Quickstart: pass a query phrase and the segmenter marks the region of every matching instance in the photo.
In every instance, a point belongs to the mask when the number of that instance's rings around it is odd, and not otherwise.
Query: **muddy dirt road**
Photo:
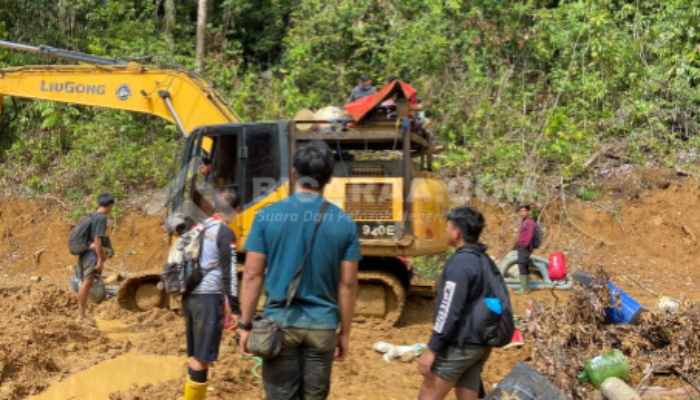
[[[136,314],[120,309],[113,300],[92,308],[102,330],[77,325],[73,321],[75,302],[69,292],[54,283],[44,282],[26,288],[3,289],[0,295],[3,323],[7,328],[0,343],[3,353],[0,363],[4,368],[2,390],[2,398],[17,399],[49,389],[36,400],[58,399],[67,394],[81,398],[94,394],[100,378],[114,384],[111,374],[122,376],[124,368],[119,363],[126,355],[141,356],[160,356],[143,365],[146,380],[154,367],[168,372],[152,376],[155,381],[176,373],[176,377],[154,385],[147,385],[141,380],[142,387],[129,389],[132,383],[122,380],[116,384],[122,386],[111,394],[111,399],[176,399],[181,397],[186,369],[184,324],[176,313],[160,309]],[[350,359],[334,366],[332,399],[414,399],[421,381],[415,363],[387,363],[371,347],[376,341],[383,341],[403,345],[426,342],[429,336],[434,301],[410,296],[406,313],[397,326],[392,328],[381,322],[367,321],[353,325]],[[230,333],[222,344],[222,357],[213,370],[209,399],[264,399],[260,381],[252,372],[255,362],[240,360]],[[495,352],[484,376],[485,384],[489,386],[501,379],[518,359],[526,359],[529,355],[529,348],[501,350]],[[77,378],[68,385],[48,387],[72,376]]]
[[[50,386],[108,360],[116,360],[127,354],[150,356],[183,357],[186,351],[182,318],[170,311],[156,310],[146,313],[132,313],[122,310],[113,302],[107,302],[90,310],[103,321],[103,331],[82,327],[72,322],[77,303],[66,282],[71,273],[66,268],[76,262],[66,249],[65,238],[74,222],[67,217],[70,211],[55,200],[3,199],[0,203],[0,384],[0,399],[18,399],[41,393]],[[700,302],[700,294],[695,287],[700,280],[700,271],[695,262],[700,255],[700,210],[695,205],[700,195],[700,188],[695,180],[661,174],[653,178],[631,176],[619,182],[608,182],[602,198],[593,202],[567,201],[568,218],[559,201],[548,205],[542,219],[546,235],[545,248],[538,253],[565,252],[570,269],[605,267],[614,282],[645,306],[654,306],[657,298],[635,284],[632,278],[659,294]],[[371,347],[378,340],[405,345],[426,342],[430,333],[434,301],[411,296],[407,302],[406,313],[395,328],[378,322],[367,321],[354,324],[349,361],[334,366],[332,399],[414,399],[421,380],[414,363],[386,363]],[[123,216],[114,222],[111,234],[117,254],[107,265],[108,272],[132,273],[158,269],[167,254],[167,240],[160,225],[161,215],[148,215],[141,206],[127,206]],[[232,339],[227,334],[221,360],[213,370],[210,398],[229,399],[262,399],[263,395],[259,380],[252,373],[255,362],[240,360]],[[176,358],[162,358],[162,363],[176,364],[175,376],[165,376],[163,382],[133,388],[121,387],[111,392],[111,399],[176,399],[181,397],[186,364]],[[517,222],[511,205],[477,204],[485,213],[488,225],[483,239],[496,250],[512,239]],[[522,349],[498,350],[487,364],[484,380],[487,387],[500,380],[518,360],[529,360],[531,352],[527,345]],[[517,312],[523,316],[529,300],[563,304],[568,296],[567,292],[543,290],[524,297],[514,295],[512,300]],[[652,384],[679,386],[677,378],[672,382],[654,378]],[[37,284],[29,279],[39,275],[44,279]]]

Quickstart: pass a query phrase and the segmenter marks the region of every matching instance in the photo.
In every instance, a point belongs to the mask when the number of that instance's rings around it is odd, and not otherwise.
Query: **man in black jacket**
[[[485,348],[469,323],[469,307],[480,297],[484,283],[480,260],[478,254],[486,251],[487,246],[478,244],[479,237],[485,225],[484,216],[473,207],[459,207],[451,211],[447,219],[446,237],[448,244],[456,249],[455,253],[447,262],[440,279],[439,289],[435,312],[434,329],[427,346],[419,361],[418,368],[424,379],[419,395],[419,400],[442,400],[454,386],[457,400],[477,400],[482,369],[491,352],[490,346]]]

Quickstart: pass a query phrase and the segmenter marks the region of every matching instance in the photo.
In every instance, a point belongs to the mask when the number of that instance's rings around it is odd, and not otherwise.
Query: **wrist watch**
[[[247,323],[239,322],[238,327],[243,330],[246,331],[250,331],[253,329],[253,325],[252,322]]]

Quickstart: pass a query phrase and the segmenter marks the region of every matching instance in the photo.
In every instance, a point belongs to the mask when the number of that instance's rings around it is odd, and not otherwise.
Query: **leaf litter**
[[[607,281],[610,277],[602,266],[597,268],[591,289],[575,282],[572,294],[564,307],[550,306],[537,302],[533,303],[531,318],[523,327],[530,337],[532,348],[532,365],[542,374],[547,377],[571,399],[585,399],[593,389],[592,384],[579,382],[577,376],[583,371],[584,361],[614,349],[619,349],[625,356],[631,371],[627,381],[633,388],[640,382],[650,366],[657,366],[657,370],[678,368],[691,376],[700,372],[700,305],[682,302],[677,313],[654,309],[642,311],[633,325],[607,323],[605,311],[610,305],[610,290],[607,284],[599,284]],[[619,292],[614,299],[614,307],[620,308]]]

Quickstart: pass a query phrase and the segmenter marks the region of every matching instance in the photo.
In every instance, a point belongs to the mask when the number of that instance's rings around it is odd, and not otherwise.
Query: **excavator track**
[[[406,290],[397,276],[388,272],[368,270],[358,271],[358,290],[354,316],[382,320],[392,326],[396,324],[403,313],[406,296]],[[156,289],[155,285],[160,281],[160,275],[155,273],[149,273],[130,277],[123,282],[117,294],[117,299],[120,306],[131,311],[146,311],[157,307],[180,308],[169,303],[166,294]],[[258,304],[258,311],[262,311],[263,299]]]
[[[364,317],[382,319],[392,326],[397,323],[403,312],[406,296],[406,291],[399,278],[391,273],[380,271],[364,270],[358,272],[358,291],[354,315]]]
[[[130,277],[122,283],[117,293],[117,298],[118,302],[121,307],[131,311],[148,311],[153,308],[165,306],[167,302],[165,293],[157,289],[156,285],[161,279],[160,273],[149,273]]]

